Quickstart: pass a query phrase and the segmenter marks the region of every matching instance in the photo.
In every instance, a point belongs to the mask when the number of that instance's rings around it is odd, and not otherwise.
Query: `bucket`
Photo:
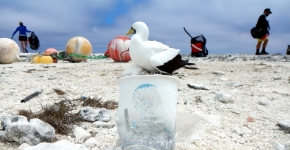
[[[119,88],[119,102],[116,121],[122,149],[127,150],[134,150],[138,149],[147,150],[157,149],[168,150],[173,150],[175,146],[175,125],[177,109],[178,88],[180,84],[179,80],[173,77],[162,75],[137,75],[135,76],[130,76],[121,78],[118,80]]]

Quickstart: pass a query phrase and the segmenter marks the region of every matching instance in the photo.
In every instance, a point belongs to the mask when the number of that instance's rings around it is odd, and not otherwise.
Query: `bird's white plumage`
[[[171,48],[168,46],[156,41],[150,41],[148,40],[149,34],[149,30],[146,24],[142,22],[137,22],[132,25],[133,30],[134,28],[137,34],[133,35],[130,42],[129,51],[132,62],[136,65],[150,72],[158,72],[157,66],[160,66],[174,58],[174,57],[178,55],[179,51],[178,49]]]

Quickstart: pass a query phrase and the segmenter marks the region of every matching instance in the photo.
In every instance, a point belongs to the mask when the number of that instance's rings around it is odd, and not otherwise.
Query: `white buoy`
[[[11,63],[20,61],[20,56],[19,58],[20,53],[20,49],[18,45],[15,41],[8,38],[0,38],[0,64],[11,64]]]
[[[87,39],[83,37],[77,36],[78,37],[74,37],[69,40],[66,45],[66,53],[69,54],[73,54],[83,56],[90,56],[92,53],[92,47],[91,43]],[[75,62],[80,62],[88,59],[86,58],[80,58],[73,56],[72,59]]]

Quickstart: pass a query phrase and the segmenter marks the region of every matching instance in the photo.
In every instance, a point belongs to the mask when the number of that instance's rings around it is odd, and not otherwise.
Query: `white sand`
[[[203,121],[196,130],[195,139],[187,143],[177,143],[176,148],[178,150],[204,149],[209,150],[217,149],[221,150],[272,149],[271,141],[282,143],[290,140],[290,135],[280,131],[276,125],[278,121],[283,120],[290,119],[290,85],[289,81],[290,73],[290,62],[269,62],[261,60],[251,60],[225,61],[204,59],[195,59],[191,61],[196,63],[199,70],[191,70],[182,68],[178,70],[179,74],[187,74],[188,76],[179,79],[181,83],[178,101],[178,111],[192,113],[195,111],[205,114],[212,114],[221,116],[221,127],[216,127]],[[105,100],[113,100],[118,101],[119,87],[116,81],[124,70],[133,64],[131,63],[120,63],[114,62],[110,59],[104,59],[78,63],[61,62],[54,64],[47,65],[33,64],[26,62],[21,62],[5,65],[0,63],[0,100],[1,104],[0,111],[0,117],[10,114],[17,114],[18,110],[23,109],[30,109],[33,111],[41,110],[41,105],[57,102],[61,100],[57,94],[53,91],[54,88],[62,90],[67,93],[66,97],[72,99],[81,95],[97,95]],[[97,149],[105,149],[114,146],[118,136],[116,127],[109,129],[98,129],[99,133],[94,137],[99,141],[100,145]],[[215,94],[218,90],[233,94],[234,102],[227,104],[214,100]],[[38,96],[25,103],[20,103],[21,99],[40,89],[45,91]],[[196,83],[201,84],[210,89],[209,91],[192,89],[187,86],[188,83]],[[0,149],[10,150],[18,148],[18,143],[0,143]],[[226,75],[220,76],[212,74],[212,71],[222,71]],[[227,85],[227,83],[235,83],[243,85],[236,87]],[[247,122],[248,115],[254,118],[254,122]],[[70,139],[67,137],[58,135],[58,139]],[[268,103],[268,105],[259,105],[259,101]],[[199,95],[201,102],[195,101]],[[32,70],[30,74],[26,72]],[[173,76],[178,78],[178,74]]]

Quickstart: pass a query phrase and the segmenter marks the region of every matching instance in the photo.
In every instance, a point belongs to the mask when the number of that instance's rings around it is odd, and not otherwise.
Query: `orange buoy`
[[[49,48],[44,51],[44,55],[48,55],[47,56],[53,53],[57,53],[57,50],[53,48]]]
[[[130,40],[128,37],[124,36],[118,36],[112,40],[108,45],[108,49],[107,50],[104,54],[106,57],[106,55],[113,59],[114,61],[119,62],[127,62],[131,60],[129,52],[129,48]]]
[[[82,37],[77,36],[79,37],[74,37],[69,40],[66,45],[66,53],[69,54],[74,54],[84,56],[90,56],[92,53],[92,46],[90,42],[89,42],[86,38]],[[83,61],[88,59],[86,58],[78,58],[73,56],[71,61],[78,62]]]

